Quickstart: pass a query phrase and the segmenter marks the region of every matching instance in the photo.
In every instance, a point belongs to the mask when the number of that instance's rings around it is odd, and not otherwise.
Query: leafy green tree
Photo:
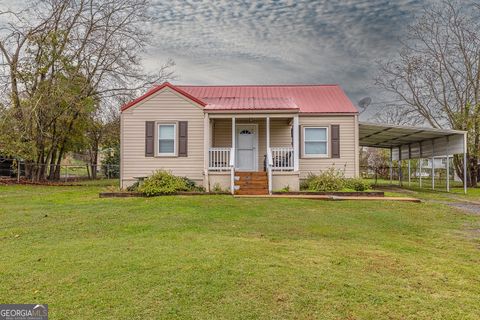
[[[142,69],[141,54],[152,37],[147,25],[152,21],[150,15],[153,4],[146,0],[82,0],[76,1],[44,0],[33,2],[18,12],[3,12],[0,39],[0,88],[6,89],[0,97],[0,150],[3,154],[22,159],[28,162],[27,173],[30,178],[36,180],[59,178],[61,161],[67,152],[89,149],[94,159],[101,144],[104,128],[110,121],[104,117],[105,110],[115,106],[115,113],[119,105],[144,88],[167,79],[171,76],[170,68],[174,63],[168,62],[153,73],[147,73]]]

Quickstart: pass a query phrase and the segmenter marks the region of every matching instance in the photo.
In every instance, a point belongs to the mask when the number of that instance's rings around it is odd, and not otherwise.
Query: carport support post
[[[446,151],[447,155],[446,158],[446,191],[449,192],[450,192],[449,177],[450,176],[449,169],[450,165],[449,160],[449,138],[447,135],[446,140],[447,140]]]
[[[412,160],[408,159],[408,184],[409,188],[411,184],[411,161]]]
[[[422,188],[422,165],[423,159],[421,158],[419,158],[419,187]]]
[[[391,147],[390,149],[390,185],[394,184],[393,183],[393,151]]]
[[[401,149],[401,145],[398,149],[399,154],[398,157],[398,173],[399,185],[402,186],[403,186],[402,181],[402,160]]]
[[[423,161],[422,156],[422,143],[420,140],[419,147],[420,154],[419,163],[419,169],[420,173],[419,178],[419,187],[422,188],[422,159]]]
[[[435,188],[435,164],[434,159],[435,161],[435,156],[434,151],[435,153],[434,146],[434,140],[432,140],[432,167],[431,171],[432,183],[432,190],[436,189]]]
[[[410,188],[411,180],[411,144],[409,144],[408,147],[408,185]]]
[[[464,194],[467,194],[467,134],[465,131],[464,136],[464,144],[463,148],[464,154],[464,190]]]
[[[450,176],[449,168],[450,166],[449,160],[449,156],[447,153],[446,166],[446,191],[449,192],[450,192],[449,176]]]

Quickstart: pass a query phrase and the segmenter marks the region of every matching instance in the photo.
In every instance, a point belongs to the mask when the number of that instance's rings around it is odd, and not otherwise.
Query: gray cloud
[[[202,0],[154,0],[151,11],[156,21],[144,27],[154,29],[153,44],[146,53],[145,64],[146,69],[153,69],[171,58],[176,62],[177,82],[185,84],[248,84],[303,83],[339,83],[354,102],[367,95],[378,101],[389,99],[381,96],[372,84],[376,61],[395,52],[399,46],[398,38],[413,19],[415,13],[427,0],[319,0],[315,1],[301,0],[268,0],[264,1]],[[0,0],[0,7],[14,7],[24,0]]]

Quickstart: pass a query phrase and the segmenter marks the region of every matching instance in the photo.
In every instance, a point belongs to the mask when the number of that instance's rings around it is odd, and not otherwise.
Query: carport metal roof
[[[466,140],[466,132],[455,130],[427,128],[373,123],[359,122],[359,144],[362,146],[392,149],[393,160],[403,159],[402,160],[418,158],[422,158],[442,156],[464,153],[464,148]]]
[[[391,150],[390,165],[390,178],[392,181],[393,160],[405,160],[422,158],[447,157],[454,154],[463,154],[463,173],[465,178],[467,176],[466,155],[467,132],[463,131],[405,126],[360,122],[359,125],[359,145],[363,146],[381,148],[387,148]],[[432,159],[432,189],[435,188],[434,162]],[[464,192],[467,193],[466,179],[464,179]],[[446,165],[447,177],[449,177],[449,165]],[[449,179],[447,179],[447,191],[449,191]],[[410,178],[410,163],[408,167]],[[402,174],[399,174],[400,182]],[[421,184],[421,175],[420,177],[420,186]],[[400,165],[399,172],[401,172]]]

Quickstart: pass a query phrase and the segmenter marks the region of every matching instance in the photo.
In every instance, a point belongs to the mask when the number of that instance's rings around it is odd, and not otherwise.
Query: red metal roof
[[[205,108],[208,110],[298,110],[299,108],[295,103],[295,101],[291,98],[273,97],[269,98],[255,97],[206,97],[201,99],[207,103]]]
[[[354,113],[358,112],[356,108],[343,91],[338,85],[283,85],[217,86],[187,86],[179,85],[177,87],[207,103],[206,109],[217,110],[245,110],[268,109],[298,109],[302,113]]]
[[[338,85],[249,85],[227,86],[194,86],[182,85],[174,86],[168,83],[165,83],[160,86],[153,88],[144,95],[138,98],[122,107],[122,111],[137,103],[166,86],[193,100],[203,106],[208,110],[298,110],[302,113],[358,113],[357,109]]]

